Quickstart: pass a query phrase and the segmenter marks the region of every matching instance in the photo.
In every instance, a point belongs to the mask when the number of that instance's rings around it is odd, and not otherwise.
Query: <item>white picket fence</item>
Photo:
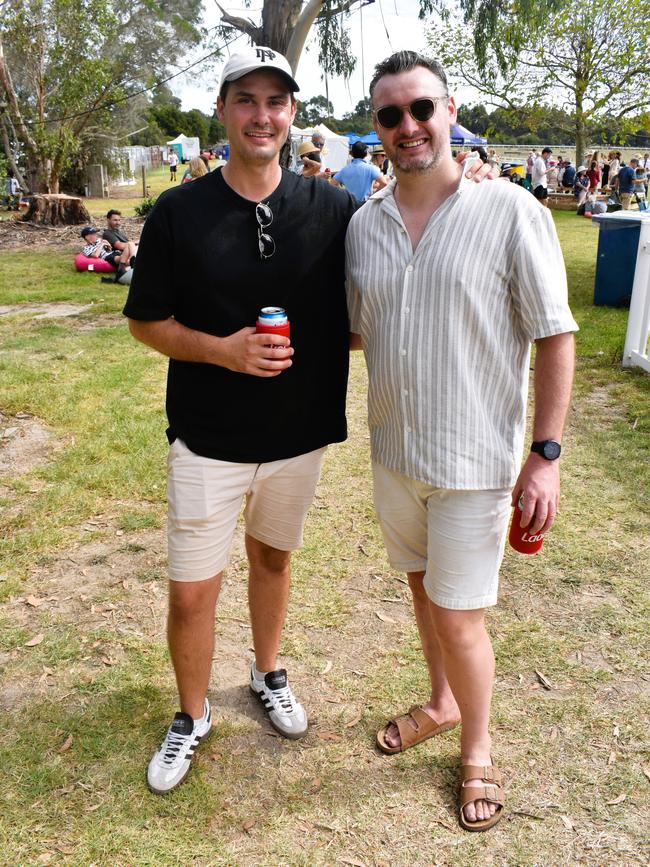
[[[627,330],[622,363],[624,367],[637,366],[650,373],[650,218],[641,222],[636,268],[629,313]]]

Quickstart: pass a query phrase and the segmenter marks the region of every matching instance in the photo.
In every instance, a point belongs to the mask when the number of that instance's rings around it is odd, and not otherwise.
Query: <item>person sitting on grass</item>
[[[81,236],[86,243],[82,250],[82,254],[88,258],[94,258],[101,259],[108,262],[118,270],[118,274],[122,274],[129,267],[133,267],[135,260],[135,255],[128,256],[128,250],[122,253],[113,249],[109,241],[99,237],[99,231],[96,227],[86,226],[81,231]]]
[[[110,209],[106,215],[107,225],[102,234],[102,238],[110,243],[112,249],[120,253],[124,262],[130,261],[137,253],[138,246],[137,242],[130,241],[125,231],[122,227],[122,216],[120,211],[115,209]]]

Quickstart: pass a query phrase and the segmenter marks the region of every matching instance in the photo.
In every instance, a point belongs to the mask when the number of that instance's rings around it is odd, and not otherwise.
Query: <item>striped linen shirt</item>
[[[348,305],[352,332],[361,335],[369,373],[368,413],[373,460],[406,476],[438,488],[478,490],[511,487],[517,478],[523,448],[530,348],[534,339],[578,330],[567,303],[567,285],[563,259],[551,215],[532,195],[516,185],[499,180],[477,184],[462,176],[457,189],[432,215],[415,252],[395,201],[392,184],[375,194],[352,218],[346,238]]]

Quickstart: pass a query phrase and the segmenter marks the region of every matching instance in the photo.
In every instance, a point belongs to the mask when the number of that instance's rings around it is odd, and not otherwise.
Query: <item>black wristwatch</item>
[[[561,453],[561,445],[556,441],[548,439],[550,440],[538,441],[534,441],[531,446],[531,451],[540,455],[548,461],[553,461],[559,458]]]

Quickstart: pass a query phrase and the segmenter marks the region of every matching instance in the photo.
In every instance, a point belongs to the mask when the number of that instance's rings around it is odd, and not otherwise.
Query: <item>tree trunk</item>
[[[28,210],[23,218],[24,222],[32,222],[50,226],[85,224],[91,224],[92,220],[85,206],[80,198],[63,195],[34,195]]]

